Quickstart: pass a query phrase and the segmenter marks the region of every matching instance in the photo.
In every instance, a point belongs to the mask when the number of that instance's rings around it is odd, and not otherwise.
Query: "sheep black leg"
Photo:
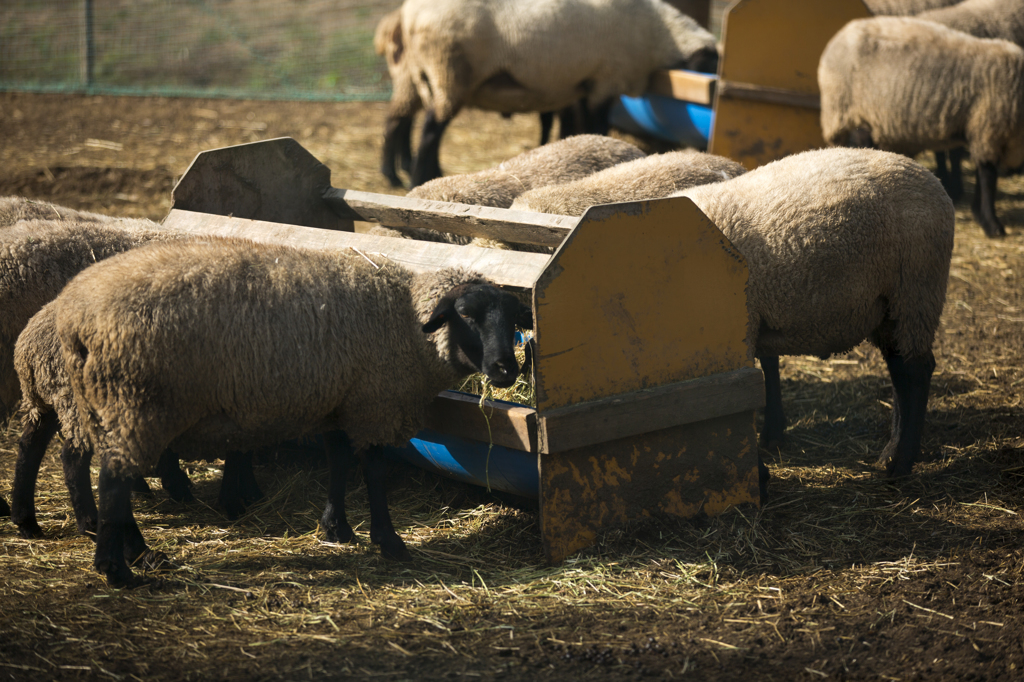
[[[227,453],[225,457],[221,484],[218,501],[229,520],[233,521],[243,516],[246,510],[244,487],[245,477],[244,469],[247,467],[251,468],[251,459],[246,459],[246,454],[251,458],[251,453]]]
[[[964,189],[962,171],[962,161],[966,151],[961,146],[950,150],[948,154],[948,168],[947,164],[947,152],[939,151],[934,152],[936,164],[936,174],[951,200],[955,203],[962,198]]]
[[[765,394],[764,423],[760,439],[761,448],[777,449],[784,439],[785,421],[782,407],[781,384],[778,356],[760,356],[759,359],[764,376]]]
[[[541,130],[539,146],[547,145],[551,138],[551,133],[554,122],[554,112],[542,112],[539,114]]]
[[[11,516],[11,509],[5,499],[0,495],[0,517]]]
[[[157,464],[156,475],[161,479],[162,487],[173,500],[180,502],[191,502],[195,500],[191,490],[191,483],[188,477],[181,468],[178,455],[169,450],[165,450]]]
[[[240,479],[240,486],[243,502],[247,504],[252,504],[260,501],[264,497],[254,473],[253,466],[253,460],[254,456],[252,451],[237,454]]]
[[[586,132],[598,135],[608,135],[610,130],[610,113],[614,100],[609,100],[592,107],[584,107],[584,114],[586,121]]]
[[[371,526],[370,533],[372,542],[380,546],[382,556],[388,559],[403,561],[413,560],[403,541],[394,529],[388,507],[386,492],[386,466],[384,450],[379,446],[372,446],[368,450],[364,459],[364,473],[370,506]]]
[[[393,187],[402,187],[402,182],[397,173],[396,160],[400,162],[403,169],[408,173],[412,165],[411,144],[411,133],[414,117],[410,116],[390,116],[386,119],[382,158],[381,171]]]
[[[990,162],[978,162],[977,167],[977,180],[974,198],[972,204],[972,212],[975,218],[989,237],[998,237],[1005,236],[1005,230],[995,213],[995,206],[996,188],[998,177],[998,172],[995,164]]]
[[[347,435],[341,431],[324,433],[325,452],[329,465],[328,497],[320,522],[322,528],[328,541],[342,543],[355,542],[355,534],[347,521],[345,508],[346,483],[349,472],[356,462],[356,458]]]
[[[887,467],[887,475],[893,477],[909,475],[920,451],[931,377],[935,367],[934,356],[929,352],[927,356],[916,358],[905,358],[893,349],[883,349],[893,386],[895,402],[894,410],[898,409],[898,415],[894,415],[893,425],[898,431],[894,430],[887,450],[891,450],[893,456]]]
[[[59,421],[54,411],[43,415],[36,424],[25,429],[20,440],[13,484],[11,506],[12,520],[19,529],[19,534],[25,538],[41,537],[43,533],[37,522],[35,505],[34,501],[38,474],[46,449],[59,427]]]
[[[114,587],[132,586],[137,582],[126,560],[125,551],[126,531],[130,520],[134,524],[131,507],[132,479],[128,476],[115,476],[104,464],[99,473],[99,517],[94,564],[95,569],[106,577],[109,586]]]
[[[147,496],[152,495],[152,490],[143,476],[136,476],[132,482],[132,492],[137,495]]]
[[[97,531],[98,521],[98,512],[91,485],[90,463],[92,458],[91,451],[74,445],[68,439],[64,444],[61,451],[61,459],[64,475],[65,483],[68,490],[78,530],[81,534],[93,537]]]
[[[411,179],[411,186],[416,187],[428,181],[443,176],[439,163],[439,150],[442,137],[451,120],[439,121],[432,111],[427,111],[423,125],[420,143],[414,163]]]

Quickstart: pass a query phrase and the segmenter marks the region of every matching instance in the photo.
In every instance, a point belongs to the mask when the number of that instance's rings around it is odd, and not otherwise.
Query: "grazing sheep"
[[[868,10],[875,15],[884,15],[903,16],[916,15],[925,11],[957,4],[961,0],[864,0]]]
[[[889,370],[894,394],[891,438],[880,456],[890,476],[908,475],[919,453],[931,375],[936,365],[931,348],[944,303],[954,232],[954,207],[935,176],[907,157],[877,150],[836,148],[805,152],[770,163],[731,180],[684,190],[676,195],[689,197],[744,255],[750,273],[747,286],[748,338],[765,374],[766,402],[762,444],[770,447],[782,440],[785,423],[781,403],[779,355],[815,355],[823,358],[847,351],[866,338],[882,352]]]
[[[683,150],[654,155],[617,165],[572,182],[538,187],[516,197],[511,209],[575,216],[582,216],[591,205],[665,197],[686,188],[731,179],[747,172],[742,165],[727,158],[692,150]]]
[[[85,447],[80,431],[80,422],[56,332],[56,323],[52,301],[34,315],[18,338],[15,348],[14,361],[21,384],[24,405],[23,434],[20,441],[12,494],[12,518],[24,538],[42,537],[35,513],[35,487],[39,469],[47,447],[59,428],[64,438],[61,455],[64,474],[79,532],[91,536],[97,531],[97,509],[92,493],[90,476],[91,450]],[[263,497],[252,473],[251,452],[226,456],[219,501],[232,519],[241,516],[246,504]],[[155,470],[173,499],[192,501],[188,478],[179,467],[177,455],[168,450],[161,455]]]
[[[825,140],[831,144],[868,145],[913,156],[925,150],[944,150],[966,145],[977,167],[977,187],[972,205],[973,215],[990,238],[1006,234],[995,212],[995,194],[999,168],[1018,167],[1024,160],[1024,50],[1008,41],[981,39],[917,18],[877,17],[852,21],[831,38],[821,57],[818,74],[821,97],[821,124]]]
[[[920,19],[935,22],[980,38],[1004,39],[1024,47],[1024,0],[965,0],[952,6],[926,11],[916,16]],[[946,164],[946,151],[935,151],[937,173],[955,203],[963,195],[963,184],[961,163],[964,151],[962,147],[949,150],[949,168]]]
[[[71,219],[92,222],[109,222],[116,219],[99,214],[75,210],[43,201],[14,196],[0,197],[0,228],[8,227],[22,221],[41,219],[49,220],[60,219],[67,220]]]
[[[407,67],[408,62],[402,62],[403,49],[401,27],[401,9],[396,9],[383,17],[376,27],[374,45],[377,54],[384,56],[392,83],[392,95],[385,121],[385,132],[382,154],[381,171],[393,187],[401,187],[402,183],[397,173],[396,162],[407,174],[412,171],[411,133],[415,115],[422,109],[422,104],[415,87],[413,76]],[[560,124],[559,133],[562,139],[587,130],[586,112],[578,101],[558,112]],[[540,112],[541,135],[540,146],[547,144],[550,138],[555,112]],[[509,117],[511,113],[501,112],[504,117]],[[467,106],[475,106],[470,101]]]
[[[400,9],[401,59],[427,113],[411,177],[413,187],[442,175],[438,159],[441,136],[452,119],[465,105],[502,112],[558,111],[583,99],[596,121],[604,121],[604,133],[607,129],[607,112],[620,94],[639,96],[646,88],[653,70],[682,66],[695,70],[715,71],[718,55],[712,34],[663,0],[510,0],[496,4],[478,0],[407,0]]]
[[[630,143],[613,138],[594,135],[577,135],[517,155],[492,168],[473,173],[436,178],[410,191],[407,196],[412,198],[505,208],[510,207],[519,195],[534,188],[552,184],[571,182],[619,164],[644,157],[644,152]],[[390,229],[379,226],[371,229],[372,234],[458,244],[495,245],[491,240],[475,240],[469,237],[419,228]]]
[[[355,251],[313,251],[226,238],[173,244],[153,244],[117,256],[82,271],[53,303],[57,330],[86,442],[99,456],[99,522],[95,566],[113,586],[133,581],[128,562],[154,560],[132,516],[128,491],[132,477],[151,467],[167,447],[214,455],[314,433],[326,433],[331,474],[328,503],[320,523],[333,541],[349,541],[355,538],[344,514],[344,475],[354,452],[368,451],[365,461],[371,512],[371,539],[386,557],[404,559],[409,554],[390,522],[383,484],[383,446],[403,444],[424,424],[428,406],[437,394],[471,372],[483,370],[497,386],[511,386],[520,371],[513,350],[514,322],[531,325],[529,310],[475,274],[455,268],[415,275],[383,258],[376,264]]]

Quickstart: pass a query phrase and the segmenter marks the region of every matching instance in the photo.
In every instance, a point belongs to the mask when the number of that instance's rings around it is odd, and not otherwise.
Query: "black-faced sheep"
[[[591,205],[659,198],[687,188],[734,178],[746,172],[745,167],[727,158],[692,150],[683,150],[649,156],[617,165],[572,182],[542,186],[519,195],[512,204],[512,209],[564,215],[581,216]]]
[[[718,55],[712,34],[662,0],[515,0],[492,4],[479,0],[406,0],[401,9],[400,27],[403,69],[407,69],[426,113],[420,144],[413,164],[412,179],[413,187],[441,175],[438,157],[442,133],[461,108],[468,105],[501,112],[558,111],[583,99],[594,120],[607,122],[607,112],[619,94],[639,95],[645,90],[652,72],[660,68],[681,67],[709,71],[716,70]]]
[[[999,168],[1019,166],[1024,160],[1024,50],[1008,41],[982,39],[918,18],[876,17],[851,21],[830,40],[820,59],[818,77],[821,95],[821,127],[827,143],[872,146],[913,156],[925,150],[946,150],[966,145],[977,167],[977,186],[971,211],[989,237],[1006,234],[995,212],[995,194]]]
[[[151,245],[114,257],[80,273],[54,302],[54,316],[85,439],[100,459],[99,520],[95,566],[113,586],[132,582],[129,562],[153,559],[132,516],[128,491],[132,477],[152,466],[167,447],[201,453],[220,453],[319,432],[331,432],[329,501],[321,521],[330,540],[347,541],[355,537],[344,516],[344,473],[353,452],[367,451],[366,468],[371,505],[371,539],[388,558],[409,556],[389,517],[383,485],[381,446],[404,443],[424,424],[428,406],[436,394],[469,373],[482,370],[497,386],[511,386],[520,371],[513,350],[514,323],[531,324],[529,310],[473,273],[453,268],[417,275],[382,259],[376,266],[354,251],[323,252],[213,238],[188,243]]]
[[[890,476],[908,475],[919,453],[931,376],[935,366],[932,345],[944,304],[954,233],[954,207],[934,174],[904,156],[876,150],[835,148],[800,153],[763,166],[734,179],[684,190],[676,195],[690,197],[746,258],[748,269],[749,340],[765,374],[766,403],[761,443],[769,447],[782,440],[784,428],[778,361],[780,355],[814,355],[822,358],[847,351],[866,338],[882,352],[889,370],[894,394],[891,437],[881,456]]]

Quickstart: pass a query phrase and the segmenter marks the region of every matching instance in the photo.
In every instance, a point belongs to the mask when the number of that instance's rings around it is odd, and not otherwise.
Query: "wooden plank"
[[[705,105],[712,105],[717,79],[716,75],[683,70],[657,70],[652,77],[648,89],[655,94]]]
[[[535,372],[538,410],[542,415],[556,408],[753,366],[753,353],[746,342],[748,318],[745,289],[748,276],[745,259],[689,198],[681,197],[591,207],[545,268],[534,289]]]
[[[699,514],[717,515],[738,504],[759,504],[758,453],[753,410],[550,455],[539,455],[540,530],[544,554],[549,563],[557,563],[574,552],[594,543],[599,534],[626,523],[652,517],[690,518]]]
[[[533,408],[485,399],[482,410],[480,404],[480,397],[453,391],[444,391],[430,404],[427,428],[456,436],[536,454],[537,430],[537,412]]]
[[[172,192],[172,208],[219,215],[320,228],[353,231],[352,221],[338,216],[321,199],[322,194],[331,187],[331,171],[292,138],[279,138],[205,151],[197,155]]]
[[[538,451],[544,454],[561,452],[609,441],[759,408],[764,405],[764,388],[762,371],[756,368],[748,367],[691,380],[576,404],[542,412],[538,416]]]
[[[339,216],[346,219],[374,222],[393,228],[404,227],[428,229],[473,237],[484,237],[511,243],[557,247],[578,222],[578,217],[554,215],[489,207],[427,200],[343,189],[331,188],[323,197]]]
[[[820,110],[820,95],[816,93],[804,93],[774,87],[728,81],[724,81],[719,84],[719,97],[737,99],[803,108]]]
[[[262,242],[317,249],[336,249],[355,248],[368,255],[379,254],[407,267],[415,272],[424,272],[451,266],[463,266],[478,272],[496,284],[525,289],[531,288],[551,257],[541,254],[463,246],[312,228],[179,210],[172,210],[163,222],[164,227],[188,233],[247,238]]]

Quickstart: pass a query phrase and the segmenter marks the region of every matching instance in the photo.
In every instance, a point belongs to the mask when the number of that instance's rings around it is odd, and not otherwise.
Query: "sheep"
[[[327,505],[320,522],[330,540],[347,542],[355,539],[344,513],[344,475],[355,453],[363,454],[371,509],[371,539],[386,558],[409,559],[408,551],[391,524],[383,483],[383,446],[403,444],[424,425],[428,407],[435,395],[471,372],[482,370],[496,386],[509,387],[520,372],[513,350],[514,323],[532,327],[532,313],[511,294],[499,290],[475,273],[456,267],[418,274],[380,258],[376,263],[356,251],[317,251],[231,239],[212,239],[174,244],[153,244],[118,255],[81,272],[53,303],[58,337],[86,443],[99,457],[99,515],[95,567],[113,585],[131,584],[134,579],[127,561],[152,564],[162,557],[149,551],[132,515],[128,493],[132,477],[152,466],[166,447],[214,454],[325,431],[331,473]]]
[[[1005,235],[1005,230],[995,213],[995,193],[999,167],[1018,167],[1024,160],[1024,49],[1007,41],[982,39],[918,18],[875,17],[851,21],[828,42],[819,62],[818,79],[821,92],[821,126],[825,140],[831,144],[867,145],[911,155],[927,150],[945,150],[966,144],[977,167],[977,188],[972,205],[973,215],[990,238]]]
[[[41,462],[49,443],[59,427],[64,437],[61,456],[65,479],[79,532],[92,537],[97,530],[97,509],[92,494],[90,475],[91,451],[84,446],[80,433],[79,420],[57,336],[53,305],[51,301],[34,315],[19,336],[15,347],[14,358],[23,396],[23,433],[19,445],[12,496],[12,518],[24,538],[42,537],[35,513],[35,485]],[[252,473],[251,452],[226,456],[220,499],[230,518],[237,518],[244,510],[244,504],[263,497]],[[177,455],[168,450],[161,455],[155,470],[173,499],[192,500],[188,478],[179,468]]]
[[[909,475],[919,453],[930,382],[935,365],[932,345],[943,308],[954,236],[954,207],[935,176],[913,160],[897,154],[869,149],[829,148],[789,156],[723,182],[695,187],[675,194],[688,197],[718,227],[746,259],[749,275],[747,287],[748,341],[765,374],[766,401],[761,444],[773,448],[782,440],[785,426],[779,375],[779,355],[827,356],[847,351],[866,338],[882,352],[887,364],[894,391],[891,437],[879,458],[890,476]],[[762,467],[762,493],[766,492],[767,471]]]
[[[406,196],[412,198],[505,208],[510,207],[517,196],[531,189],[551,184],[571,182],[622,163],[645,157],[644,152],[630,143],[613,138],[595,135],[577,135],[520,154],[494,167],[474,173],[436,178],[411,190]],[[391,229],[377,226],[371,229],[371,234],[459,244],[492,245],[497,244],[489,240],[475,240],[469,237],[418,228]]]
[[[868,10],[874,15],[908,16],[917,14],[934,9],[957,4],[962,0],[864,0]]]
[[[73,219],[91,222],[109,222],[116,219],[104,215],[72,209],[43,201],[14,196],[0,197],[0,228],[5,228],[13,225],[21,221],[40,219]]]
[[[557,111],[584,98],[587,110],[603,126],[590,132],[607,132],[607,113],[616,97],[622,94],[638,96],[645,90],[653,70],[675,67],[714,71],[719,57],[712,34],[663,0],[514,0],[492,4],[479,0],[408,0],[401,6],[401,58],[426,112],[411,178],[414,187],[441,175],[438,156],[442,133],[460,109],[470,103],[478,108],[506,112],[529,111]]]
[[[21,387],[14,360],[16,341],[32,317],[61,291],[67,282],[80,271],[96,262],[150,241],[182,239],[182,235],[161,229],[155,222],[139,219],[117,219],[95,214],[83,216],[69,209],[11,199],[4,206],[17,208],[21,215],[31,215],[32,207],[42,206],[44,216],[51,211],[70,212],[69,218],[56,220],[24,220],[0,231],[0,320],[0,422],[6,422],[21,397]],[[15,474],[12,517],[24,537],[37,537],[41,532],[35,520],[34,491],[36,478],[43,455],[57,428],[55,415],[23,432]],[[172,499],[185,502],[192,499],[188,479],[178,466],[176,458],[164,458],[155,472]],[[240,491],[229,486],[222,488],[222,501],[230,516],[239,514],[246,500],[257,496],[250,480],[251,472],[242,458],[240,475],[245,487]],[[66,478],[80,531],[89,534],[95,527],[95,506],[75,504],[80,497],[73,486],[82,479]],[[149,492],[145,479],[136,480],[136,492]],[[67,474],[70,453],[64,453]],[[91,488],[87,484],[85,488],[91,502]]]
[[[402,182],[397,173],[396,162],[407,173],[411,173],[412,166],[411,133],[415,115],[423,106],[416,91],[412,75],[402,59],[401,9],[396,9],[383,17],[376,27],[374,45],[377,54],[384,56],[392,83],[392,95],[385,120],[385,132],[382,153],[381,171],[393,187],[402,187]],[[578,102],[559,111],[560,137],[564,139],[585,130],[587,123],[582,105]],[[555,112],[540,112],[541,135],[540,146],[547,144],[550,138]],[[501,112],[504,117],[512,116],[507,112]]]
[[[742,165],[727,158],[692,150],[682,150],[653,155],[614,166],[572,182],[539,187],[519,195],[512,204],[511,209],[576,216],[582,216],[589,206],[598,204],[659,198],[689,187],[731,179],[747,172]]]
[[[916,15],[919,19],[938,23],[980,38],[1004,39],[1024,47],[1024,2],[1020,0],[965,0],[952,6],[927,11]],[[946,164],[946,151],[935,151],[937,173],[954,201],[958,201],[963,193],[963,187],[961,163],[964,152],[962,146],[949,150],[949,168]]]

